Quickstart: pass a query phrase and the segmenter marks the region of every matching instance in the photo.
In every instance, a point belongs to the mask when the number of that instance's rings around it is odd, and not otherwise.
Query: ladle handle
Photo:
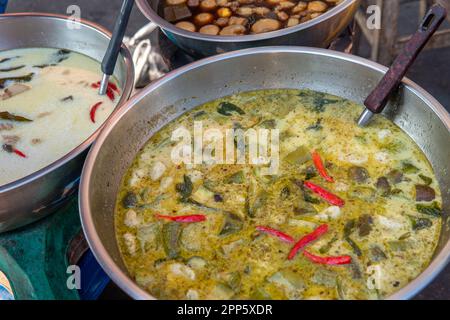
[[[406,73],[421,51],[445,19],[447,14],[446,9],[439,5],[434,5],[427,13],[418,30],[406,44],[402,51],[395,60],[386,74],[376,87],[367,98],[364,103],[367,108],[374,113],[381,113],[388,101],[391,94],[397,89]]]
[[[101,65],[102,71],[105,75],[112,75],[114,71],[117,59],[128,23],[132,8],[134,4],[134,0],[124,0],[119,14],[114,27],[113,34],[106,52]]]

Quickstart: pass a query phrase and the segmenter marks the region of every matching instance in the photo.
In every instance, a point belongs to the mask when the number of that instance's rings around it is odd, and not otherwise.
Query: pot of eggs
[[[127,48],[123,46],[106,95],[100,96],[97,89],[102,76],[100,62],[108,46],[111,34],[103,28],[88,21],[70,19],[64,16],[41,13],[0,14],[0,112],[0,232],[20,227],[37,220],[60,208],[78,188],[79,177],[87,151],[104,123],[129,97],[133,89],[134,71],[131,56]]]
[[[304,1],[290,0],[146,0],[137,0],[137,5],[145,16],[152,22],[158,25],[171,41],[190,54],[198,56],[209,56],[230,51],[258,46],[285,45],[299,45],[325,48],[347,27],[352,20],[360,4],[360,0],[328,0],[318,1],[308,0]]]
[[[107,124],[88,155],[80,183],[80,210],[84,232],[96,258],[113,281],[132,297],[138,299],[405,299],[413,297],[443,269],[450,255],[448,219],[450,211],[450,177],[447,173],[450,155],[450,116],[439,102],[412,81],[404,78],[401,89],[382,114],[376,115],[368,127],[359,127],[356,121],[363,109],[363,102],[387,71],[385,67],[359,57],[322,49],[286,46],[253,48],[210,57],[173,71],[144,89],[130,100]]]

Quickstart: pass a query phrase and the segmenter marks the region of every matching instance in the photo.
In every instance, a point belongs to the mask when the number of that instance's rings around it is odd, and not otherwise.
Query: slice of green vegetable
[[[345,288],[340,277],[337,277],[336,282],[336,292],[340,300],[346,300]]]
[[[316,284],[330,288],[334,288],[336,285],[336,273],[330,270],[329,270],[322,268],[318,268],[314,274],[311,279],[312,282]]]
[[[162,230],[163,242],[164,251],[169,259],[174,259],[179,257],[181,249],[180,248],[180,238],[182,230],[182,224],[175,222],[164,223]]]
[[[245,181],[245,176],[243,171],[239,171],[235,173],[230,175],[225,178],[225,183],[230,184],[243,184]]]
[[[301,165],[305,163],[310,160],[311,160],[311,155],[309,151],[305,146],[301,146],[294,151],[288,154],[284,159],[285,162],[286,160],[289,164],[294,165]]]
[[[357,243],[350,238],[351,237],[346,237],[345,239],[346,241],[351,247],[353,251],[358,257],[362,256],[362,252],[360,248]]]
[[[214,198],[214,192],[211,191],[203,186],[201,186],[192,194],[191,198],[196,201],[200,203],[207,203],[213,200]]]
[[[0,69],[0,72],[9,72],[19,70],[25,67],[25,65],[20,65],[18,66],[7,68]]]
[[[306,128],[307,131],[319,131],[323,129],[323,127],[321,123],[322,122],[322,118],[319,118],[316,122],[315,124],[311,125]]]
[[[235,291],[237,291],[241,285],[241,277],[240,272],[236,271],[231,273],[230,273],[227,278],[227,283],[230,288]]]
[[[250,200],[248,200],[247,208],[247,213],[249,217],[255,217],[260,209],[263,208],[266,203],[268,198],[268,193],[263,190],[258,193],[258,194],[253,202],[254,203],[250,203]]]
[[[389,247],[392,251],[405,251],[409,249],[410,247],[410,242],[407,241],[409,240],[398,240],[396,241],[390,241],[387,243]]]
[[[328,253],[331,248],[333,245],[338,239],[337,235],[336,237],[335,235],[331,240],[319,249],[319,253],[324,254]]]
[[[269,120],[265,120],[260,123],[259,126],[266,129],[275,129],[277,124],[275,119],[267,119]]]
[[[283,200],[287,200],[291,194],[291,192],[289,186],[285,186],[285,188],[284,186],[280,192],[280,199]]]
[[[244,115],[245,113],[242,109],[235,105],[235,104],[227,102],[221,102],[218,108],[217,107],[217,112],[222,115],[226,116],[230,116],[233,114],[231,113],[236,113],[240,115]]]
[[[373,262],[379,262],[387,259],[387,257],[383,250],[378,246],[376,245],[374,245],[370,248],[369,253],[369,259]]]
[[[5,86],[6,82],[10,82],[9,81],[18,83],[23,82],[27,82],[31,81],[34,75],[34,73],[30,73],[28,74],[23,76],[11,77],[4,78],[0,78],[0,89],[3,89]]]
[[[178,183],[176,186],[176,191],[180,193],[182,202],[186,202],[189,197],[191,196],[193,189],[193,185],[191,179],[186,175],[184,175],[183,178],[183,183]]]
[[[312,91],[304,91],[299,94],[300,97],[304,98],[307,107],[311,108],[314,112],[320,113],[324,111],[325,111],[325,107],[326,105],[335,103],[339,101],[340,100],[327,98],[325,93]]]
[[[403,173],[409,174],[413,174],[418,172],[419,170],[418,168],[409,162],[406,161],[402,163],[402,169]]]
[[[423,204],[417,204],[416,207],[417,211],[423,214],[428,215],[435,217],[441,217],[442,215],[442,210],[437,202],[433,202],[433,203],[429,205]]]
[[[310,180],[317,176],[317,174],[314,167],[310,166],[311,167],[307,167],[304,173],[305,175],[305,181],[306,181]]]
[[[5,120],[20,122],[32,122],[33,120],[20,116],[12,114],[6,111],[2,111],[4,112],[0,112],[0,119]]]
[[[0,64],[6,62],[7,62],[11,60],[19,58],[19,56],[14,56],[16,57],[8,57],[0,59]]]
[[[432,178],[426,176],[422,174],[419,174],[419,177],[423,180],[426,185],[430,185],[433,181]]]
[[[347,237],[349,237],[353,231],[356,225],[356,220],[354,219],[350,219],[352,220],[347,221],[344,227],[344,238]]]
[[[138,203],[138,199],[137,195],[133,192],[129,191],[124,197],[122,200],[122,206],[125,208],[132,208],[136,207]]]
[[[433,224],[431,220],[427,218],[416,218],[418,219],[411,218],[412,226],[413,230],[418,231],[426,229],[431,227]]]
[[[376,190],[370,187],[361,186],[357,186],[359,187],[356,187],[350,191],[350,195],[355,198],[358,198],[367,201],[372,201],[375,199],[376,195]]]
[[[404,234],[399,237],[398,240],[405,240],[411,237],[411,233],[409,232],[408,232]]]
[[[309,192],[306,191],[303,193],[304,199],[307,203],[316,204],[318,204],[322,202],[317,198],[313,197]]]
[[[199,118],[207,114],[204,110],[197,112],[193,114],[193,118]]]
[[[214,300],[228,300],[232,298],[234,294],[234,291],[228,285],[221,283],[220,283],[216,285],[212,291],[209,296],[209,299]]]
[[[284,270],[280,272],[286,280],[291,284],[291,286],[298,290],[302,290],[305,289],[305,284],[304,279],[300,273],[289,270]]]
[[[347,222],[344,227],[344,239],[351,247],[353,251],[358,257],[362,255],[362,251],[361,250],[355,241],[350,238],[350,236],[352,233],[354,229],[357,224],[355,219],[352,219]]]
[[[159,222],[155,222],[138,228],[137,233],[137,237],[141,246],[142,252],[148,252],[156,250],[160,246],[161,242],[161,226]]]
[[[367,214],[364,214],[359,217],[357,225],[359,232],[359,236],[362,237],[368,236],[372,230],[372,228],[373,220],[371,216]]]
[[[305,288],[305,283],[303,278],[300,274],[287,269],[275,273],[266,280],[280,287],[282,287],[286,288],[290,290],[294,289],[297,290],[304,290]]]
[[[367,181],[370,177],[368,170],[366,168],[358,166],[353,166],[348,169],[348,177],[349,179],[361,184],[364,183],[368,182]]]
[[[269,293],[263,288],[262,287],[258,287],[252,292],[251,297],[252,300],[271,300],[273,299]]]

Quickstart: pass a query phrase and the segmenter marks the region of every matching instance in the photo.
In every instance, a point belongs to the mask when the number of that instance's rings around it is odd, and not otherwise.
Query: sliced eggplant
[[[416,201],[420,202],[424,201],[425,202],[429,202],[435,200],[436,196],[435,190],[429,186],[427,185],[416,185],[415,187],[416,197]]]
[[[243,225],[243,222],[240,217],[235,214],[227,212],[226,211],[223,225],[219,234],[221,236],[227,236],[234,233],[238,232],[242,229]]]
[[[348,178],[351,180],[356,182],[360,184],[366,183],[370,176],[369,175],[368,170],[363,167],[355,166],[348,168]]]
[[[391,191],[391,186],[388,179],[385,177],[379,177],[376,184],[377,189],[380,191],[383,196],[386,196],[390,195]]]

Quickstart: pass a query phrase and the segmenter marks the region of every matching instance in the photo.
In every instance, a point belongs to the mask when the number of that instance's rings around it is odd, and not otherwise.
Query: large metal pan
[[[60,207],[70,195],[77,191],[79,177],[88,148],[97,136],[99,129],[80,145],[61,158],[44,168],[28,176],[14,182],[0,186],[0,232],[10,230],[32,222],[47,215]],[[0,50],[29,47],[48,47],[69,49],[84,54],[97,60],[101,61],[112,35],[100,26],[87,21],[71,21],[65,16],[35,13],[24,13],[22,14],[10,14],[0,15]],[[134,70],[130,53],[124,45],[115,70],[115,74],[123,89],[123,94],[117,105],[122,105],[129,97],[133,88]]]
[[[159,0],[136,0],[138,6],[142,13],[152,22],[161,27],[162,30],[172,42],[190,54],[198,56],[208,56],[231,51],[259,46],[266,46],[283,45],[308,46],[326,48],[344,29],[352,20],[360,4],[361,0],[344,0],[336,7],[322,15],[309,21],[290,28],[275,31],[261,34],[238,36],[211,36],[198,33],[189,32],[176,27],[162,18],[158,13]]]
[[[365,59],[328,50],[297,47],[265,47],[229,53],[202,60],[172,72],[143,90],[140,94],[131,99],[122,109],[111,118],[91,149],[83,170],[80,191],[80,207],[83,228],[90,246],[99,262],[111,278],[132,297],[138,299],[149,299],[154,298],[138,287],[128,275],[118,250],[115,234],[114,207],[120,181],[136,154],[149,138],[163,126],[195,106],[214,99],[242,91],[273,88],[306,88],[326,92],[353,100],[361,104],[386,71],[385,67]],[[450,213],[450,177],[448,170],[450,155],[450,116],[436,100],[412,81],[405,79],[398,102],[387,107],[385,115],[403,129],[422,149],[434,167],[442,191],[444,214],[442,234],[432,262],[420,276],[390,298],[397,299],[411,298],[429,283],[447,263],[450,252],[449,232],[447,219]]]

